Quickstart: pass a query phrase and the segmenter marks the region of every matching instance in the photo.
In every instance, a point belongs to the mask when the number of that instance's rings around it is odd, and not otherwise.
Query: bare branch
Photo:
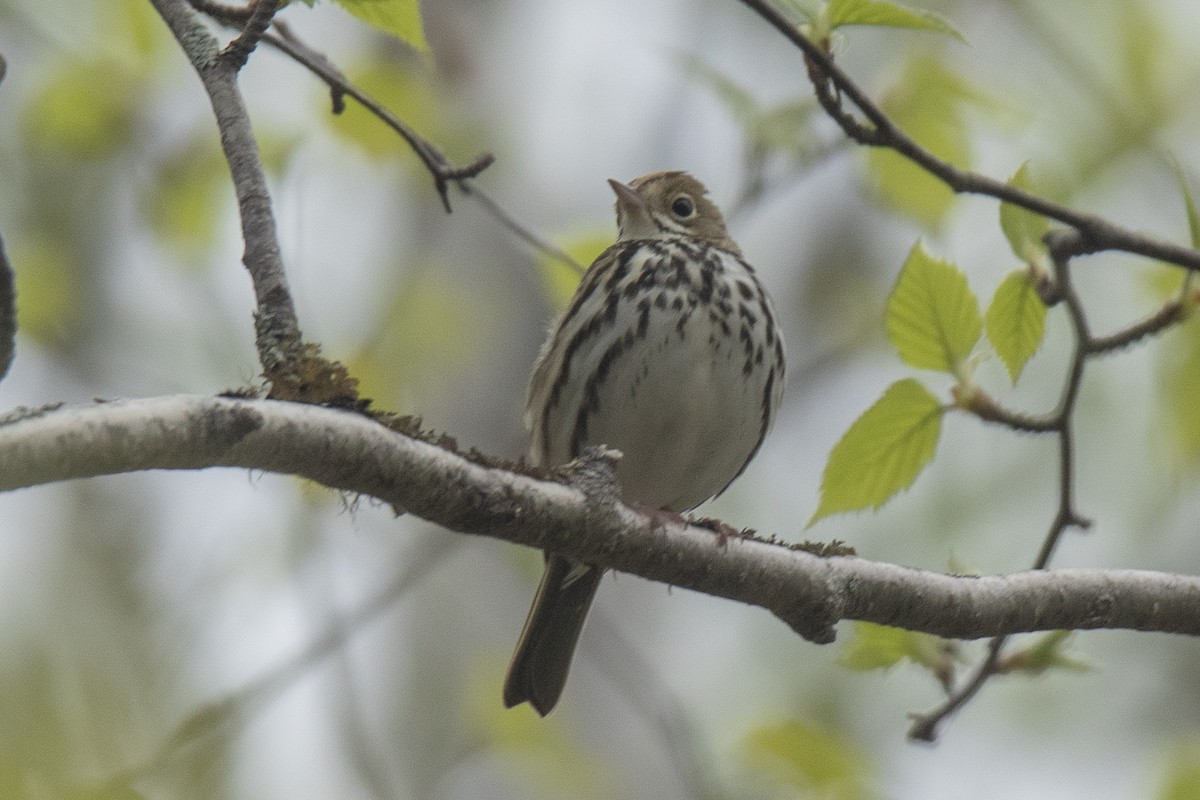
[[[819,101],[847,135],[864,145],[889,148],[909,159],[943,182],[955,192],[985,195],[1020,206],[1070,226],[1076,238],[1070,255],[1083,255],[1108,250],[1128,252],[1178,265],[1194,271],[1200,271],[1200,251],[1141,234],[1116,225],[1101,217],[1076,210],[984,175],[962,169],[935,156],[902,131],[887,115],[833,60],[826,50],[806,36],[767,0],[739,0],[758,14],[804,53],[807,68]],[[867,123],[860,122],[843,104],[844,97],[866,118]]]
[[[432,175],[446,212],[451,211],[448,189],[452,182],[466,195],[474,200],[505,228],[538,251],[582,273],[585,267],[560,248],[540,237],[519,222],[493,199],[474,184],[473,180],[495,161],[491,153],[483,153],[464,166],[452,166],[442,151],[415,131],[375,99],[354,84],[320,53],[311,48],[294,36],[286,25],[278,21],[274,25],[279,35],[265,35],[264,40],[291,57],[327,84],[332,92],[334,113],[341,113],[345,96],[350,96],[404,139]]]
[[[1059,503],[1049,529],[1033,565],[1033,570],[1045,570],[1063,535],[1072,527],[1086,529],[1092,523],[1077,512],[1074,503],[1075,479],[1076,475],[1073,418],[1087,360],[1093,353],[1093,340],[1082,301],[1072,281],[1070,269],[1071,249],[1062,247],[1063,239],[1060,231],[1052,231],[1046,238],[1054,267],[1053,299],[1066,307],[1075,344],[1057,409],[1046,418],[1038,419],[1010,413],[996,414],[997,406],[981,405],[993,414],[979,413],[982,418],[1005,423],[1018,430],[1057,433],[1059,449]],[[967,703],[998,670],[1007,633],[1002,633],[990,642],[987,655],[964,686],[953,692],[940,706],[929,712],[917,716],[909,732],[910,739],[934,741],[939,724]]]
[[[495,161],[491,153],[482,153],[466,165],[453,166],[442,151],[351,81],[321,53],[311,48],[292,33],[289,27],[279,20],[274,20],[276,34],[263,34],[263,40],[290,57],[325,82],[331,91],[333,113],[340,114],[344,109],[346,96],[352,97],[368,111],[395,131],[410,147],[433,177],[436,189],[446,211],[450,213],[449,186],[455,183],[463,193],[474,200],[505,228],[538,251],[580,272],[586,268],[563,250],[527,228],[488,195],[473,184],[473,180]],[[193,6],[226,24],[244,25],[248,15],[247,9],[204,0],[190,0]]]
[[[243,26],[250,17],[254,9],[253,4],[242,6],[237,6],[213,0],[189,0],[190,5],[198,11],[230,25]]]
[[[1182,301],[1177,298],[1169,301],[1148,317],[1124,329],[1102,337],[1093,337],[1088,344],[1089,352],[1097,355],[1109,353],[1126,348],[1183,320],[1184,316],[1184,307]]]
[[[368,599],[350,614],[330,624],[300,651],[264,674],[223,696],[206,702],[187,715],[149,756],[109,777],[103,784],[114,792],[169,766],[170,760],[187,747],[208,736],[229,733],[245,724],[253,712],[311,673],[311,667],[323,660],[345,650],[353,635],[388,611],[399,598],[424,579],[452,549],[447,547],[427,545],[416,551],[388,586]]]
[[[0,378],[4,377],[11,366],[15,353],[15,338],[17,331],[17,318],[15,284],[15,277],[4,251],[4,240],[0,237]]]
[[[477,176],[495,161],[491,153],[483,153],[465,166],[452,166],[441,151],[375,100],[352,83],[321,54],[313,50],[295,37],[285,25],[277,22],[275,26],[280,35],[265,34],[264,40],[288,55],[326,83],[332,92],[334,111],[339,114],[346,96],[352,97],[365,108],[399,134],[422,161],[435,180],[435,185],[446,211],[450,212],[448,189],[450,183],[460,183]]]
[[[761,539],[720,536],[707,527],[661,524],[615,501],[600,504],[577,489],[494,466],[487,466],[422,440],[398,434],[361,415],[309,405],[262,400],[178,396],[51,410],[0,425],[0,491],[70,479],[153,469],[197,469],[220,466],[299,475],[340,490],[371,495],[445,527],[559,553],[590,563],[768,609],[806,638],[823,643],[834,640],[834,623],[851,618],[954,638],[971,638],[1040,630],[1115,628],[1200,635],[1200,577],[1140,571],[1080,569],[1038,570],[992,577],[957,577],[849,557],[822,557]]]
[[[283,373],[300,358],[302,339],[281,256],[270,197],[255,138],[237,83],[237,65],[219,55],[217,42],[185,0],[151,0],[166,22],[198,74],[208,94],[217,120],[222,147],[230,169],[237,196],[245,246],[243,261],[249,272],[255,289],[257,307],[255,316],[256,340],[260,362],[267,377]]]
[[[253,0],[249,10],[249,14],[239,35],[224,48],[220,57],[228,62],[235,71],[240,71],[264,34],[281,5],[282,0]]]
[[[587,268],[558,246],[542,238],[519,222],[489,195],[473,184],[463,181],[459,185],[461,191],[474,200],[505,228],[539,252],[558,261],[582,274]]]

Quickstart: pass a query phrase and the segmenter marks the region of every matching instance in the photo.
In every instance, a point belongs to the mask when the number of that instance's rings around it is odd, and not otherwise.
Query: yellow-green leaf
[[[1191,738],[1182,741],[1174,746],[1169,754],[1159,790],[1154,795],[1155,800],[1193,800],[1200,796],[1200,739]]]
[[[1187,178],[1177,160],[1175,164],[1177,177],[1184,200],[1189,229],[1191,244],[1193,248],[1200,249],[1200,216]]]
[[[221,153],[211,136],[194,137],[157,164],[151,189],[143,194],[142,203],[143,212],[155,233],[164,240],[191,253],[207,249],[220,221],[217,211],[228,190],[228,171]]]
[[[886,325],[889,340],[907,364],[919,368],[947,372],[960,376],[962,364],[971,353],[982,333],[982,321],[977,300],[968,285],[965,276],[953,263],[931,256],[919,241],[912,249],[898,277],[887,304]]]
[[[1164,348],[1163,355],[1165,384],[1162,399],[1166,412],[1167,431],[1177,450],[1187,462],[1194,464],[1200,461],[1200,415],[1197,411],[1197,399],[1200,395],[1200,322],[1193,318],[1183,325],[1170,346]]]
[[[106,157],[132,140],[131,131],[139,101],[139,95],[126,72],[113,63],[74,61],[58,65],[24,112],[22,118],[26,137],[33,148],[81,158],[97,159]]]
[[[677,58],[679,66],[689,78],[704,86],[708,87],[738,122],[746,125],[760,110],[758,101],[750,91],[697,55],[690,53],[680,53]]]
[[[911,62],[882,101],[883,108],[902,129],[917,142],[939,157],[961,167],[970,167],[970,150],[962,112],[967,102],[980,103],[984,97],[954,72],[932,58],[918,57]],[[954,199],[954,194],[944,183],[902,156],[886,148],[872,148],[867,157],[868,171],[880,200],[896,210],[912,217],[925,226],[935,229],[943,223]]]
[[[751,92],[697,56],[686,54],[679,57],[679,63],[688,76],[710,89],[738,124],[746,141],[746,150],[753,158],[764,159],[778,152],[789,156],[801,163],[814,151],[814,137],[809,129],[818,107],[811,97],[787,100],[770,107],[763,107]]]
[[[912,9],[899,4],[880,0],[831,0],[827,11],[830,29],[848,25],[865,25],[916,29],[948,34],[966,42],[961,33],[943,17],[931,11],[920,9]]]
[[[769,779],[789,790],[774,796],[830,798],[834,800],[862,800],[875,797],[873,766],[868,756],[836,731],[793,720],[757,727],[747,735],[741,748],[752,772],[756,777]]]
[[[404,398],[419,408],[423,402],[430,402],[461,372],[469,372],[480,356],[479,348],[471,343],[478,342],[479,326],[467,312],[461,291],[443,276],[448,270],[432,265],[424,268],[417,266],[405,280],[397,282],[389,305],[380,316],[379,328],[365,336],[360,350],[347,360],[351,374],[357,378],[361,395],[377,399],[384,405],[395,406],[397,398]]]
[[[489,753],[502,755],[497,765],[509,771],[513,786],[521,785],[531,798],[570,798],[574,800],[608,800],[620,794],[622,774],[583,738],[574,735],[560,714],[543,719],[526,704],[509,710],[496,701],[496,676],[502,672],[504,663],[498,659],[478,659],[468,678],[466,692],[458,691],[459,707],[449,709],[465,728],[472,741]]]
[[[418,0],[334,0],[354,16],[383,31],[395,36],[420,51],[429,51],[423,29]]]
[[[1015,255],[1024,262],[1031,262],[1046,251],[1042,239],[1049,228],[1048,220],[1043,216],[1018,206],[1008,203],[1001,203],[999,212],[1001,227]],[[1017,171],[1008,182],[1009,186],[1028,191],[1033,190],[1034,186],[1030,174],[1027,161]]]
[[[1045,330],[1046,307],[1039,296],[1029,269],[1019,269],[1009,273],[998,286],[986,314],[986,324],[988,336],[1007,369],[1013,384],[1016,384],[1027,362],[1041,345]]]
[[[939,668],[943,650],[942,640],[933,635],[865,622],[854,622],[853,633],[844,646],[838,660],[844,667],[861,671],[890,668],[905,659],[932,669]]]
[[[412,69],[390,60],[375,59],[345,70],[353,83],[384,106],[395,111],[407,125],[419,134],[444,144],[447,137],[442,127],[440,111],[435,93],[428,80],[428,72]],[[347,102],[345,109],[339,115],[327,117],[334,131],[360,146],[370,155],[396,157],[406,153],[407,147],[397,133],[357,102]],[[328,91],[321,93],[321,102],[328,106]],[[415,159],[407,159],[416,167],[420,162]]]
[[[66,339],[79,320],[84,302],[80,284],[80,268],[77,257],[68,244],[60,239],[35,234],[8,242],[8,256],[14,272],[19,329],[21,333],[45,344]]]
[[[881,398],[857,419],[831,451],[822,479],[820,503],[809,524],[831,514],[870,508],[877,509],[898,492],[909,487],[934,455],[939,438],[944,407],[924,386],[911,378],[894,383]]]
[[[149,190],[143,192],[140,199],[143,212],[153,231],[165,242],[179,249],[182,255],[198,255],[208,250],[222,220],[221,212],[232,198],[229,188],[229,169],[216,140],[207,130],[181,141],[179,145],[153,165],[153,182]],[[259,130],[258,137],[261,158],[265,169],[272,173],[281,172],[293,143],[275,137],[268,131]]]
[[[550,306],[557,310],[564,309],[580,282],[584,270],[607,247],[613,242],[613,235],[609,233],[593,233],[570,236],[562,247],[562,251],[576,262],[576,266],[568,263],[558,256],[544,252],[539,254],[537,261],[538,271],[542,281],[542,287]]]
[[[1006,657],[1002,665],[1006,673],[1020,672],[1040,674],[1050,669],[1060,669],[1078,672],[1088,671],[1092,668],[1086,663],[1065,653],[1065,646],[1073,632],[1068,630],[1050,631],[1038,637],[1033,644]]]

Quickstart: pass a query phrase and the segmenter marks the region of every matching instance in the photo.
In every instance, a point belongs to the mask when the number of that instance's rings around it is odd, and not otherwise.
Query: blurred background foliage
[[[978,643],[947,648],[929,637],[844,625],[841,644],[817,649],[760,612],[619,576],[605,582],[561,708],[548,720],[500,708],[499,685],[539,568],[539,554],[449,534],[361,499],[341,497],[284,477],[208,472],[121,476],[0,496],[0,798],[270,797],[305,798],[655,798],[1200,797],[1200,652],[1193,641],[1120,632],[1029,639],[1026,677],[995,680],[931,749],[905,744],[906,715],[940,700],[939,679],[982,655]],[[751,470],[705,512],[793,540],[843,538],[865,556],[934,569],[1016,571],[1031,562],[1057,501],[1053,443],[948,415],[936,459],[912,488],[876,514],[830,517],[806,533],[826,453],[890,381],[909,374],[885,343],[883,302],[914,240],[957,263],[982,299],[1015,267],[991,200],[956,197],[892,155],[852,148],[813,105],[800,56],[739,4],[722,0],[596,3],[450,0],[423,7],[426,51],[384,36],[330,3],[284,11],[292,30],[459,163],[490,150],[498,160],[477,182],[512,218],[585,265],[614,235],[608,179],[683,167],[704,179],[780,305],[792,366],[782,418]],[[0,90],[0,230],[17,273],[20,322],[17,362],[0,389],[0,407],[234,388],[255,381],[250,285],[242,270],[235,207],[206,99],[166,29],[145,0],[0,0],[0,51],[9,66]],[[353,105],[336,118],[321,84],[267,48],[253,56],[242,81],[272,183],[283,249],[305,333],[352,367],[368,397],[499,456],[521,453],[524,382],[549,318],[569,294],[579,271],[523,242],[471,197],[456,195],[447,216],[418,161],[389,130]],[[1028,159],[1049,195],[1179,242],[1189,238],[1173,157],[1192,186],[1200,173],[1198,8],[1189,0],[941,2],[929,2],[968,42],[934,33],[856,28],[834,35],[836,57],[918,141],[957,164],[1006,178]],[[1063,544],[1055,564],[1198,571],[1200,323],[1193,319],[1155,340],[1092,365],[1079,406],[1079,506],[1097,525]],[[1123,256],[1081,258],[1075,271],[1096,332],[1128,324],[1179,290],[1179,271]],[[1046,342],[1014,389],[999,358],[979,368],[989,392],[1013,407],[1042,412],[1054,403],[1070,347],[1060,312],[1049,314]]]

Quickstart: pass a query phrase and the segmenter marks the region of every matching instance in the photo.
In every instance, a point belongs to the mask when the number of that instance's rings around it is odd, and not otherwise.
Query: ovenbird
[[[616,472],[624,502],[674,512],[688,511],[724,490],[751,461],[774,419],[784,384],[784,349],[772,304],[757,276],[727,232],[721,213],[698,180],[683,171],[652,172],[625,184],[613,180],[619,237],[587,270],[565,313],[555,322],[537,360],[529,387],[525,422],[531,433],[530,460],[545,467],[566,463],[590,445],[602,444],[622,451]],[[551,711],[561,696],[578,638],[604,570],[547,553],[544,574],[513,657],[503,692],[506,707],[528,702],[543,716]]]

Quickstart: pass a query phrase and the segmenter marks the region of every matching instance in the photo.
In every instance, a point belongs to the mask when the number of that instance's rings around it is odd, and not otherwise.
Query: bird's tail
[[[505,705],[510,708],[527,701],[543,717],[552,710],[562,694],[575,649],[591,604],[604,570],[554,555],[547,555],[545,571],[519,640],[505,681],[503,697]]]

